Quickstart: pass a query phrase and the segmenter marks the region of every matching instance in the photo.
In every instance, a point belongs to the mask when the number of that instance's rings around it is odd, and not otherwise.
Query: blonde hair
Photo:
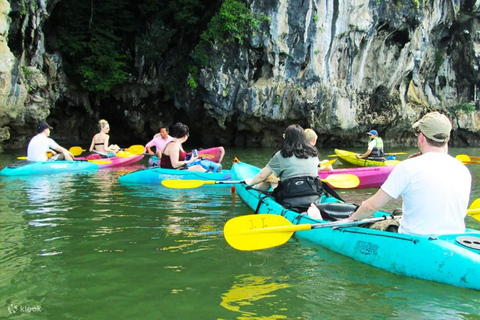
[[[318,137],[314,130],[307,128],[309,129],[305,129],[305,132],[306,140],[310,142],[311,141],[318,138]]]
[[[103,130],[101,129],[103,128],[107,125],[109,125],[108,121],[107,121],[103,119],[100,119],[98,123],[99,131]]]

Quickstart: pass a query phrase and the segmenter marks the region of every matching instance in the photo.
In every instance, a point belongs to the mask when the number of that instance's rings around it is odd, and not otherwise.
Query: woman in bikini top
[[[107,121],[102,118],[98,123],[100,132],[94,135],[89,151],[91,152],[104,153],[102,154],[115,153],[120,150],[119,146],[115,144],[109,145],[109,136],[108,134],[110,129],[109,125]]]
[[[179,122],[177,122],[173,127],[173,131],[172,129],[174,139],[166,145],[162,153],[162,157],[160,161],[160,168],[180,169],[184,169],[192,171],[203,172],[207,171],[200,165],[194,165],[187,167],[187,165],[199,158],[192,156],[189,160],[185,160],[187,153],[183,149],[182,144],[188,139],[189,135],[189,127]]]

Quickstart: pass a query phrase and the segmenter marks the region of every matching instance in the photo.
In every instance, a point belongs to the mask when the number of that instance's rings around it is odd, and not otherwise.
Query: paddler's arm
[[[156,139],[153,139],[145,145],[145,148],[149,155],[153,155],[155,154],[151,149],[151,147],[155,146],[154,141]]]
[[[66,161],[67,160],[72,161],[74,158],[73,154],[68,150],[60,146],[59,146],[53,150],[63,154]]]
[[[364,154],[360,155],[357,155],[357,158],[362,159],[367,158],[371,153],[373,149],[371,150],[367,150]]]
[[[361,206],[357,210],[354,214],[345,220],[360,220],[368,217],[380,209],[393,198],[386,193],[386,192],[381,189],[379,189],[373,196],[366,200],[362,202]]]
[[[272,172],[270,168],[267,166],[265,166],[254,178],[250,180],[251,181],[246,180],[248,186],[253,186],[258,184],[264,181],[269,177]]]
[[[153,155],[156,154],[152,151],[150,147],[146,147],[146,149],[149,155]]]

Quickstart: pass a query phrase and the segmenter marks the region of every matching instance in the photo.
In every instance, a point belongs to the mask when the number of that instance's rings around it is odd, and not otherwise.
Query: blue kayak
[[[310,241],[318,245],[356,260],[393,273],[400,275],[438,282],[471,289],[480,290],[480,231],[468,228],[465,233],[437,236],[410,235],[372,229],[359,226],[337,227],[320,227],[295,232],[296,237]],[[252,209],[264,214],[281,215],[294,224],[316,224],[329,223],[330,221],[317,220],[310,217],[284,208],[271,197],[267,197],[254,189],[246,189],[244,184],[237,184],[236,191],[241,199]],[[254,166],[242,162],[232,164],[232,180],[243,180],[247,178],[252,178],[261,170]],[[379,211],[374,216],[380,217],[387,214]]]
[[[154,184],[160,184],[164,180],[205,180],[224,181],[231,180],[231,175],[230,170],[224,170],[220,173],[212,172],[196,172],[187,170],[171,169],[154,167],[150,168],[142,169],[120,176],[118,180],[122,183]]]
[[[86,161],[18,161],[6,167],[0,171],[0,176],[22,176],[44,174],[49,174],[54,173],[87,170],[98,170],[99,166],[98,164]]]

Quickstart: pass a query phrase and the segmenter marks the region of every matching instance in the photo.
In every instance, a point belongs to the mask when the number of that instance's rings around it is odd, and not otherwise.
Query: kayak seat
[[[344,203],[340,203],[326,203],[316,204],[317,208],[319,209],[322,216],[324,220],[335,221],[348,218],[355,212],[358,207],[357,205]]]

